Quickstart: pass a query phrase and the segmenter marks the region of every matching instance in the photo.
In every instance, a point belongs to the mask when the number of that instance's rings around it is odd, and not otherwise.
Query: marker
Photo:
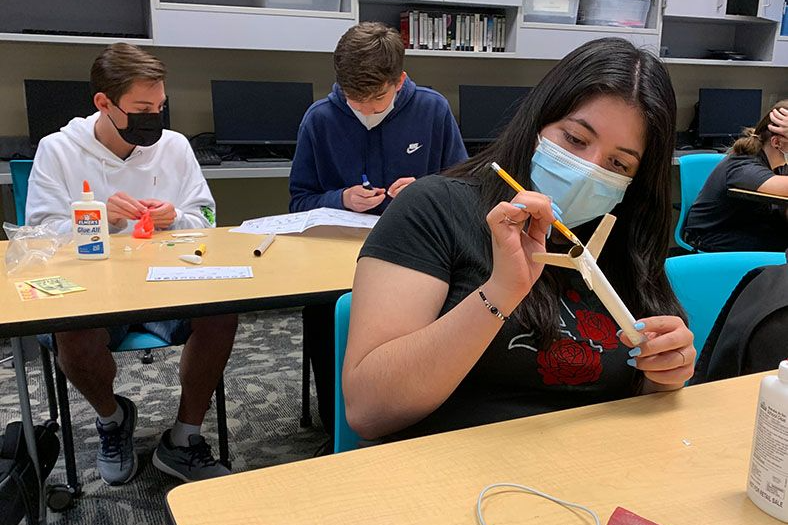
[[[374,190],[373,186],[368,179],[366,174],[362,174],[362,187],[367,190]]]
[[[268,248],[272,244],[275,239],[275,234],[269,234],[264,237],[263,241],[253,250],[254,256],[260,257]]]
[[[200,256],[204,255],[207,250],[206,244],[202,243],[201,243],[194,253],[195,255]]]
[[[199,255],[195,255],[188,254],[179,256],[179,259],[192,264],[198,265],[202,263],[202,259]]]
[[[489,167],[494,171],[517,192],[525,191],[521,185],[495,162],[492,162]],[[583,246],[580,241],[564,224],[557,220],[555,220],[551,224],[568,239],[578,246]]]

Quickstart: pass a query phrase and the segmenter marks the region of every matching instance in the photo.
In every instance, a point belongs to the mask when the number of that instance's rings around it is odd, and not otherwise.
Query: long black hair
[[[612,212],[618,219],[598,263],[635,316],[664,315],[685,316],[668,282],[664,269],[670,236],[671,220],[670,177],[675,138],[676,112],[675,94],[667,71],[657,57],[620,38],[606,38],[590,42],[573,51],[557,64],[529,94],[499,138],[476,156],[446,172],[445,176],[478,179],[481,187],[481,212],[486,213],[499,202],[512,200],[513,192],[488,166],[493,160],[507,170],[527,189],[531,189],[530,167],[539,134],[543,128],[564,118],[593,98],[602,95],[615,96],[640,109],[646,124],[646,147],[637,172],[627,190],[623,200]],[[555,269],[547,266],[542,276],[515,312],[516,318],[524,325],[537,330],[544,345],[558,337],[559,299],[562,286]],[[592,233],[598,221],[576,228],[576,233],[582,238]]]

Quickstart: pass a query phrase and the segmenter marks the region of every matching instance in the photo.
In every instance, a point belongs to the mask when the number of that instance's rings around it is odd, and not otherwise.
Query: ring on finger
[[[506,222],[507,223],[513,225],[518,225],[522,223],[515,221],[509,217],[505,215],[504,214],[504,219]]]
[[[682,362],[680,366],[684,366],[686,363],[686,357],[682,351],[680,350],[673,350],[676,352],[681,356],[682,360]]]

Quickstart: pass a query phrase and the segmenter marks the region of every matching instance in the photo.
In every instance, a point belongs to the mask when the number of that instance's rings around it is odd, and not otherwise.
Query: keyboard
[[[218,154],[215,149],[208,147],[200,147],[194,149],[194,153],[196,158],[198,162],[201,166],[212,165],[220,165],[222,161],[221,157]]]

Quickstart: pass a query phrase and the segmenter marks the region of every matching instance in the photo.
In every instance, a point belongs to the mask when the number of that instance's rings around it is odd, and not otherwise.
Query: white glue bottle
[[[87,181],[83,181],[83,190],[80,201],[75,201],[71,205],[73,224],[73,233],[77,251],[78,259],[106,259],[110,256],[109,233],[106,205],[102,202],[94,200],[94,195]]]
[[[764,377],[761,382],[756,418],[747,488],[748,497],[764,512],[784,522],[788,522],[788,499],[785,494],[788,489],[788,360],[780,362],[778,374]]]

